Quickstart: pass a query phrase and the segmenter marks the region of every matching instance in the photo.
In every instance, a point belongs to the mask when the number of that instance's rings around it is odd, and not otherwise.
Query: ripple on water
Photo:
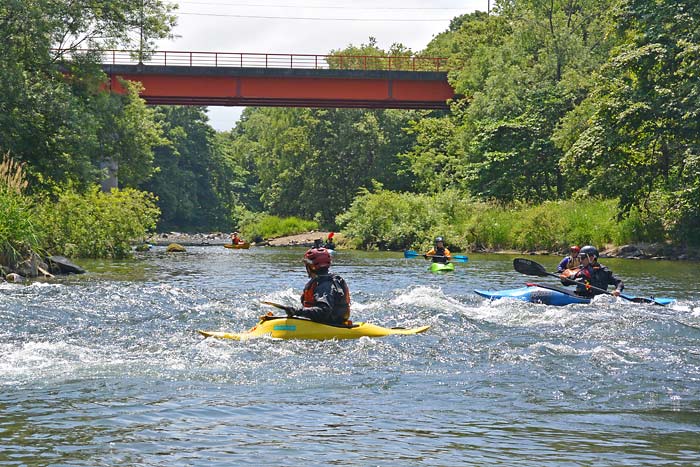
[[[508,300],[486,301],[470,292],[495,280],[512,285],[512,266],[500,257],[473,258],[450,276],[427,276],[423,268],[385,254],[343,252],[336,265],[353,290],[353,319],[389,326],[432,325],[427,334],[344,341],[282,341],[263,339],[240,342],[200,338],[195,329],[244,330],[270,309],[261,300],[297,305],[304,281],[297,250],[252,249],[242,255],[194,247],[185,256],[145,255],[140,279],[124,281],[97,274],[57,284],[0,284],[0,429],[3,433],[2,465],[329,465],[462,465],[466,462],[479,465],[636,465],[700,463],[697,445],[700,390],[700,306],[691,298],[668,307],[640,306],[602,297],[589,306],[552,307]],[[664,282],[665,290],[674,291],[672,279]]]

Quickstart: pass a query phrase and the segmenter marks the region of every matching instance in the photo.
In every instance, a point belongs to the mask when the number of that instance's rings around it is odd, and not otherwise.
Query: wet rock
[[[86,272],[86,270],[79,266],[71,262],[68,258],[61,256],[51,256],[47,258],[49,265],[49,269],[52,273],[67,274],[82,274]]]
[[[19,283],[25,282],[25,278],[21,275],[16,273],[10,273],[5,276],[5,280],[8,282]]]
[[[179,244],[175,243],[172,243],[167,246],[166,251],[167,252],[184,252],[186,251],[185,247]]]

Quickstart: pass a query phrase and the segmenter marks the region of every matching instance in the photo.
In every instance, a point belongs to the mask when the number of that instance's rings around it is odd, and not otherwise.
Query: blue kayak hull
[[[588,304],[592,300],[577,296],[568,290],[557,287],[541,286],[535,284],[520,288],[495,291],[474,290],[474,292],[483,297],[493,300],[507,298],[516,299],[533,303],[537,303],[558,306],[563,306],[573,304]],[[622,297],[628,301],[639,303],[652,303],[665,306],[675,302],[675,299],[669,298],[653,298],[635,297],[627,295]]]
[[[537,303],[558,306],[563,306],[573,304],[586,304],[590,303],[590,299],[588,299],[537,286],[530,286],[514,289],[491,291],[475,290],[474,292],[481,296],[492,300],[496,299],[511,298],[533,303]]]

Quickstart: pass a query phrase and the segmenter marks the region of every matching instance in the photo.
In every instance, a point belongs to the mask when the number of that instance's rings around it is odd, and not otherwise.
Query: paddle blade
[[[620,294],[620,297],[629,301],[636,303],[653,304],[662,306],[666,306],[665,304],[657,301],[651,298],[643,297],[636,297],[623,294]]]
[[[407,250],[405,251],[404,252],[404,257],[407,258],[416,258],[423,255],[419,255],[416,251],[412,250]]]
[[[542,276],[546,276],[550,275],[543,266],[536,262],[527,259],[521,258],[517,258],[513,260],[513,265],[515,270],[523,274],[529,275]]]
[[[451,256],[451,261],[464,263],[468,262],[468,258],[467,256],[459,255],[455,255]]]

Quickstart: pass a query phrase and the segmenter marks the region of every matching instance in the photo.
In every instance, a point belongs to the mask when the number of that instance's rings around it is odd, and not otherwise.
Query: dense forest
[[[247,108],[231,132],[216,133],[209,125],[204,107],[147,107],[138,96],[138,84],[131,84],[127,95],[106,94],[97,56],[85,54],[78,60],[63,61],[62,49],[129,47],[148,53],[155,40],[168,37],[174,23],[174,5],[159,0],[112,2],[84,1],[77,4],[55,0],[14,0],[0,4],[0,154],[8,154],[5,179],[12,179],[11,160],[20,165],[26,186],[0,188],[6,199],[19,196],[37,208],[36,228],[27,236],[27,227],[0,231],[2,249],[17,249],[17,236],[46,245],[46,237],[68,229],[46,215],[48,205],[76,196],[91,197],[110,164],[118,168],[119,184],[145,205],[141,223],[145,229],[157,221],[159,229],[210,230],[244,229],[262,215],[293,216],[317,222],[322,227],[343,230],[357,247],[406,248],[440,232],[459,248],[502,247],[557,248],[572,242],[603,244],[639,241],[670,242],[677,245],[700,245],[700,3],[689,0],[496,0],[490,14],[476,12],[453,18],[448,30],[438,33],[423,51],[413,52],[399,43],[384,51],[372,40],[331,54],[449,57],[449,80],[458,94],[449,111],[419,111],[283,108]],[[0,216],[10,220],[13,210],[0,206]]]

